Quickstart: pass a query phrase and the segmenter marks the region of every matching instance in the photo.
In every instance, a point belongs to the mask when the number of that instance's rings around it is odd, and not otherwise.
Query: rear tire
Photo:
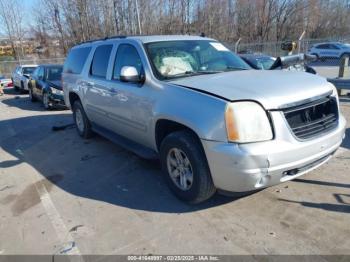
[[[73,105],[72,110],[73,108],[73,117],[78,134],[82,137],[86,139],[92,137],[93,133],[90,122],[86,115],[82,105],[80,101],[78,100],[76,100]]]
[[[201,144],[197,136],[190,131],[185,130],[172,133],[165,137],[161,144],[160,151],[161,163],[166,182],[174,194],[180,199],[186,202],[193,204],[202,202],[213,196],[216,191],[216,189],[213,183],[205,154]]]
[[[310,54],[315,56],[318,61],[319,59],[319,55],[315,53]]]

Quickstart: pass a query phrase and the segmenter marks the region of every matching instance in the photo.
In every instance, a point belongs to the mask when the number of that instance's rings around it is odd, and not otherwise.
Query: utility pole
[[[138,0],[135,0],[136,4],[137,19],[138,20],[139,34],[141,35],[142,33],[141,24],[139,11]]]

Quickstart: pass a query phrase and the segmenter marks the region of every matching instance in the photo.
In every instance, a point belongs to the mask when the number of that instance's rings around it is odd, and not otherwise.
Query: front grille
[[[338,111],[337,102],[334,97],[325,97],[325,98],[299,106],[283,109],[284,114],[287,121],[291,129],[295,136],[301,139],[308,139],[329,131],[333,129],[337,126],[338,120]]]

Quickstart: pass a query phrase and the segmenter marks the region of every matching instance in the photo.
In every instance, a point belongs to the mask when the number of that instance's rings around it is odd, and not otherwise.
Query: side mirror
[[[120,80],[124,82],[138,83],[142,80],[138,73],[137,69],[135,67],[131,66],[125,66],[123,67],[122,67],[120,75]]]

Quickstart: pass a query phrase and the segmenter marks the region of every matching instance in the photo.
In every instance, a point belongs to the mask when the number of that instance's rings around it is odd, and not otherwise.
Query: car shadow
[[[303,201],[296,201],[285,199],[278,198],[279,202],[280,201],[299,204],[305,207],[316,208],[334,212],[350,213],[350,201],[347,199],[350,199],[350,194],[348,194],[334,193],[333,195],[335,199],[339,204],[325,203],[318,203]],[[332,182],[314,180],[304,179],[294,179],[292,182],[312,184],[324,186],[327,186],[339,188],[350,188],[350,184],[347,184]]]
[[[305,207],[314,208],[320,209],[328,211],[346,213],[350,213],[350,205],[345,204],[339,204],[321,203],[317,203],[302,201],[296,201],[284,199],[279,199],[277,200],[289,203],[294,203],[299,204]]]
[[[28,95],[16,91],[12,88],[10,89],[5,89],[4,92],[6,96],[7,97],[3,97],[0,101],[10,107],[15,107],[19,108],[23,110],[32,111],[46,111],[46,109],[45,109],[40,101],[35,102],[31,102]],[[61,108],[57,107],[58,108],[51,109],[57,111],[66,110],[65,108]]]
[[[345,138],[342,143],[341,146],[342,147],[349,149],[350,149],[350,128],[347,128],[345,131]]]
[[[75,129],[70,127],[59,131],[53,131],[51,126],[64,125],[72,123],[71,114],[50,114],[48,115],[39,115],[0,121],[0,141],[3,149],[17,159],[1,162],[0,167],[4,168],[18,165],[25,162],[38,171],[43,178],[65,191],[76,196],[104,202],[133,209],[156,212],[177,213],[191,212],[225,204],[238,198],[216,195],[205,203],[194,205],[189,205],[180,201],[171,193],[163,179],[158,161],[144,160],[97,135],[91,139],[85,140],[79,137]]]
[[[326,186],[330,186],[344,188],[350,188],[350,184],[346,184],[340,183],[330,182],[314,180],[304,179],[298,178],[296,179],[295,179],[291,182],[303,183],[319,185]]]

